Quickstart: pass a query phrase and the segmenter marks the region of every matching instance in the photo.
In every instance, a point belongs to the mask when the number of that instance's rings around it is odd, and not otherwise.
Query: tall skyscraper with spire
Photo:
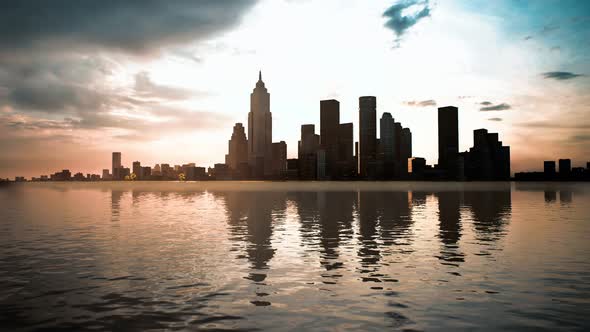
[[[255,88],[251,94],[251,100],[250,111],[248,117],[248,162],[254,176],[258,178],[272,176],[272,115],[270,111],[270,96],[262,80],[261,71],[259,71],[259,78]]]

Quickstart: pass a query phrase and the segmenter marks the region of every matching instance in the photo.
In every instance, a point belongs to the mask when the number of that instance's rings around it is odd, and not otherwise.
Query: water
[[[0,187],[0,326],[2,330],[224,330],[464,330],[587,330],[590,326],[590,186],[586,184],[562,184],[334,183],[32,183]]]

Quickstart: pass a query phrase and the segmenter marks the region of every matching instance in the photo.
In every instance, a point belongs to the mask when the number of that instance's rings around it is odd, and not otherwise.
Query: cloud
[[[536,128],[557,129],[568,129],[566,130],[575,129],[590,129],[590,123],[563,123],[544,121],[532,121],[528,122],[524,122],[516,123],[515,125],[522,127]]]
[[[425,100],[423,101],[408,101],[404,102],[405,104],[409,106],[420,107],[435,106],[437,105],[435,100]]]
[[[526,40],[524,41],[529,40],[534,38],[530,35],[526,36],[522,39]]]
[[[482,107],[481,106],[480,111],[502,111],[511,109],[511,107],[509,104],[505,103],[501,103],[501,104],[494,105]],[[490,102],[485,102],[480,104],[485,105],[489,105],[483,103],[488,103]]]
[[[546,72],[541,74],[547,79],[564,80],[572,79],[583,76],[585,75],[581,74],[576,74],[571,72],[559,71],[555,71],[551,72]]]
[[[487,119],[490,121],[499,122],[504,120],[502,118],[494,117],[495,118],[491,118]]]
[[[389,29],[393,30],[396,35],[396,43],[399,43],[402,37],[410,28],[418,23],[423,18],[430,16],[431,10],[430,5],[428,0],[402,0],[391,6],[383,13],[383,17],[387,18],[385,25]]]
[[[484,101],[479,104],[486,106],[492,105],[492,103],[488,101]]]
[[[191,90],[163,85],[156,84],[151,79],[148,72],[142,71],[135,75],[135,91],[138,96],[146,98],[166,99],[171,100],[182,100],[197,96],[207,96],[208,94],[204,92],[191,91]]]
[[[580,135],[576,135],[570,136],[569,141],[574,142],[586,142],[590,141],[590,135],[586,135],[582,134]]]
[[[22,53],[32,49],[52,50],[59,52],[66,46],[80,50],[91,49],[106,50],[142,55],[157,51],[163,46],[205,39],[238,24],[244,14],[255,4],[256,0],[200,0],[196,1],[188,0],[163,1],[157,0],[131,0],[127,1],[107,0],[100,1],[90,0],[57,0],[47,1],[21,0],[0,2],[0,56],[6,52]]]

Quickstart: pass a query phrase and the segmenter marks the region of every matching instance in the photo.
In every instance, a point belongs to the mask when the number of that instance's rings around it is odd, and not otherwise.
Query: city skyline
[[[377,96],[377,117],[386,112],[413,132],[413,155],[424,157],[429,165],[438,161],[436,112],[439,106],[452,105],[459,107],[459,151],[473,147],[472,129],[483,128],[500,133],[505,144],[511,146],[512,171],[542,170],[543,161],[570,157],[573,165],[583,165],[590,154],[589,128],[586,111],[590,101],[585,91],[589,90],[587,48],[590,26],[583,14],[589,5],[583,2],[536,2],[525,4],[507,1],[483,2],[376,1],[372,3],[352,1],[346,7],[334,1],[245,1],[235,5],[223,2],[200,4],[216,23],[209,22],[179,3],[169,7],[171,13],[183,11],[190,19],[185,27],[168,27],[155,20],[111,31],[129,20],[111,17],[118,5],[103,6],[99,16],[86,26],[80,21],[60,20],[61,13],[41,3],[2,10],[6,27],[0,34],[0,141],[0,177],[36,176],[67,167],[87,173],[100,173],[113,151],[123,151],[128,158],[152,165],[165,160],[180,164],[192,162],[206,166],[223,161],[234,122],[247,125],[248,95],[254,74],[262,68],[266,80],[272,83],[273,140],[287,142],[287,158],[296,158],[300,129],[293,123],[320,123],[317,101],[338,99],[340,122],[358,125],[357,98],[364,95]],[[18,29],[14,19],[41,27],[36,35]],[[140,13],[162,12],[157,4],[137,9]],[[70,4],[82,18],[87,9]],[[53,22],[62,22],[62,29],[51,29]],[[94,23],[105,29],[97,35]],[[298,23],[303,16],[307,22],[303,28]],[[360,140],[355,127],[353,141]],[[323,24],[329,14],[331,25]],[[40,20],[35,13],[45,13]]]

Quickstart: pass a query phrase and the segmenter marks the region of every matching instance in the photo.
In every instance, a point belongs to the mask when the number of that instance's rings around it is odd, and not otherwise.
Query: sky
[[[504,144],[511,147],[512,172],[542,169],[542,161],[571,158],[574,166],[585,166],[590,154],[590,1],[446,0],[320,0],[135,0],[123,1],[63,0],[43,1],[0,1],[0,177],[37,176],[65,169],[97,174],[111,165],[111,151],[120,151],[125,166],[138,159],[143,165],[196,163],[202,167],[224,162],[233,126],[237,121],[246,124],[250,97],[260,70],[271,96],[274,141],[287,141],[288,157],[296,157],[301,124],[314,123],[319,134],[319,100],[332,98],[340,100],[342,122],[353,122],[358,141],[358,96],[377,96],[377,118],[387,111],[412,132],[414,157],[425,157],[430,165],[437,162],[437,107],[452,105],[459,107],[460,151],[466,150],[473,145],[472,130],[484,128],[497,133]]]

